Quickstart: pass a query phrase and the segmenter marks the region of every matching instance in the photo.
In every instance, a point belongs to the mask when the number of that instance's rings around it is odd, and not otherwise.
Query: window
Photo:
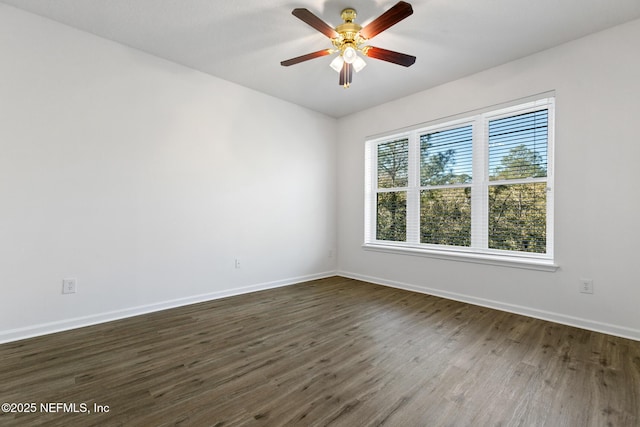
[[[465,257],[470,260],[553,270],[553,176],[552,171],[554,98],[546,98],[515,106],[482,113],[448,122],[366,141],[365,248],[417,253],[450,258]]]
[[[376,240],[401,241],[406,241],[406,195],[408,183],[408,138],[378,144],[377,149],[377,212],[376,216],[377,220]]]
[[[420,164],[420,243],[456,246],[471,246],[472,138],[472,124],[450,129],[419,134]]]

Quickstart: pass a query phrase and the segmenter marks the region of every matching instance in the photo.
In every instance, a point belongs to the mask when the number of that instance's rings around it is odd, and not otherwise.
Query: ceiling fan
[[[344,23],[334,29],[307,9],[303,8],[297,8],[292,11],[293,15],[325,35],[332,40],[334,48],[325,49],[280,62],[282,66],[288,66],[335,53],[339,53],[330,64],[333,69],[340,73],[339,84],[348,89],[351,83],[353,71],[358,72],[366,66],[366,62],[358,55],[359,51],[365,56],[408,67],[415,63],[417,57],[364,44],[370,39],[411,15],[413,11],[412,7],[408,2],[400,1],[365,27],[355,24],[356,10],[352,8],[346,8],[340,13]]]

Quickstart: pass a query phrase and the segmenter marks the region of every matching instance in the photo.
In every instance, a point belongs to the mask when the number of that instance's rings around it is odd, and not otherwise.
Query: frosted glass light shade
[[[333,59],[334,60],[330,63],[330,67],[334,69],[336,72],[340,72],[342,68],[345,61],[343,60],[342,56],[338,55],[337,57]]]
[[[360,56],[357,56],[355,60],[354,60],[352,64],[354,69],[356,73],[363,69],[367,64],[366,63]]]
[[[343,55],[344,61],[350,64],[354,62],[358,57],[356,51],[353,47],[346,47],[348,48],[344,49]]]

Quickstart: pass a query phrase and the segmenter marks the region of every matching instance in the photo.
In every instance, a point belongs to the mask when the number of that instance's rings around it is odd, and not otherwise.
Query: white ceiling
[[[397,0],[118,0],[0,0],[5,3],[149,53],[335,117],[355,112],[483,70],[640,17],[640,0],[410,0],[414,14],[371,40],[369,44],[413,55],[418,59],[412,67],[407,68],[368,58],[366,69],[354,76],[351,88],[345,89],[338,85],[338,74],[327,66],[333,57],[323,57],[289,67],[281,67],[279,61],[331,47],[329,39],[290,14],[294,8],[305,7],[334,27],[341,23],[340,12],[344,7],[354,7],[358,13],[357,22],[364,25],[395,4]]]

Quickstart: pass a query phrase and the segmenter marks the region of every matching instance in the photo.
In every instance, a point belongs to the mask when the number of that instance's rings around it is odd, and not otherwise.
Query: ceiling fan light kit
[[[333,28],[305,8],[293,9],[292,14],[331,39],[334,49],[327,49],[300,56],[281,62],[281,66],[289,66],[312,59],[335,53],[339,54],[330,62],[330,67],[340,74],[339,84],[345,88],[350,87],[353,71],[360,72],[367,64],[358,52],[365,56],[408,67],[415,63],[416,58],[410,55],[371,46],[364,44],[371,38],[409,16],[413,13],[412,6],[404,1],[400,1],[365,27],[354,22],[357,15],[356,10],[352,8],[345,8],[341,13],[341,17],[344,23]]]

